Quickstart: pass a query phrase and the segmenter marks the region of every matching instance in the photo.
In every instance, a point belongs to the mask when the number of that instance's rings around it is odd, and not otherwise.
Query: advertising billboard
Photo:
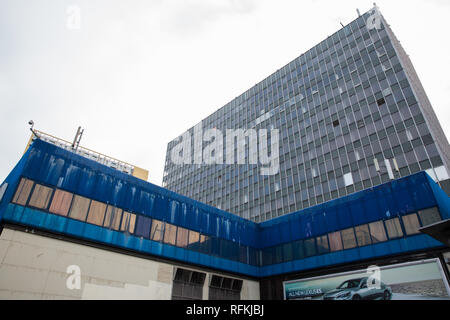
[[[401,264],[380,267],[372,266],[365,270],[361,270],[312,278],[283,282],[285,300],[291,300],[406,300],[450,300],[450,289],[441,265],[438,259],[430,259]]]

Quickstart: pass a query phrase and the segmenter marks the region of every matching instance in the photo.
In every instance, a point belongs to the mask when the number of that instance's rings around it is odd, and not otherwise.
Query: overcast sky
[[[161,185],[167,143],[266,77],[338,30],[341,22],[346,24],[357,18],[356,7],[365,12],[372,8],[373,1],[301,0],[148,0],[144,1],[106,0],[71,1],[31,0],[0,0],[0,182],[4,179],[21,157],[29,137],[28,121],[33,118],[37,129],[71,141],[79,124],[86,129],[81,145],[148,169],[150,182]],[[377,5],[410,56],[447,136],[450,137],[450,72],[449,51],[450,0],[378,0]],[[71,6],[80,9],[81,22],[80,29],[68,28],[73,25]]]

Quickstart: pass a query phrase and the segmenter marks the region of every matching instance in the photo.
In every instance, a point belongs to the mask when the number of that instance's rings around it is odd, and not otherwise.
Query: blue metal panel
[[[348,208],[352,217],[353,221],[353,225],[361,225],[367,223],[367,221],[371,221],[370,220],[365,211],[363,206],[364,200],[362,197],[361,199],[357,199],[357,200],[350,203],[349,202]]]
[[[60,216],[47,214],[35,209],[28,208],[24,208],[18,205],[10,204],[5,212],[4,220],[49,231],[61,233],[78,238],[99,243],[111,245],[138,252],[158,255],[171,259],[193,263],[226,271],[237,272],[251,276],[259,276],[259,268],[241,263],[204,254],[193,252],[188,250],[141,238],[124,233],[106,229],[96,226],[73,220]]]
[[[450,218],[450,198],[423,172],[291,214],[258,224],[206,205],[130,176],[44,142],[36,140],[5,181],[10,185],[0,206],[0,219],[46,230],[125,249],[228,271],[254,276],[265,276],[318,268],[442,246],[439,242],[425,235],[418,235],[347,250],[308,257],[302,257],[299,239],[307,239],[343,229],[413,212],[438,205],[443,219]],[[209,240],[202,245],[201,253],[141,238],[141,230],[149,230],[149,221],[139,215],[136,222],[137,236],[106,229],[101,227],[9,203],[18,184],[21,175],[36,181],[69,191],[92,199],[113,205],[125,210],[209,235]],[[283,248],[273,246],[291,243],[296,260],[283,263]],[[261,267],[255,266],[259,253],[258,249],[263,249],[265,256],[273,261]],[[242,248],[250,253],[251,264],[238,262]],[[245,254],[241,259],[248,259]]]
[[[381,217],[380,212],[381,214],[381,210],[378,203],[375,192],[374,193],[373,189],[369,189],[369,190],[364,191],[364,196],[361,202],[366,216],[367,218],[367,222],[373,222],[379,220]]]
[[[238,234],[233,234],[229,226],[232,221],[244,223],[243,219],[184,197],[103,166],[97,163],[38,140],[34,142],[27,166],[24,171],[24,175],[36,181],[57,186],[72,192],[117,206],[133,212],[148,214],[157,219],[180,225],[189,225],[209,234],[224,237],[228,239],[237,238]],[[206,219],[199,225],[198,221],[186,220],[187,212],[192,211],[192,204],[205,213],[202,217]],[[54,154],[64,158],[59,161],[55,160]],[[147,203],[153,201],[153,208]],[[153,209],[151,212],[147,211],[149,207]],[[166,214],[169,209],[170,215]]]

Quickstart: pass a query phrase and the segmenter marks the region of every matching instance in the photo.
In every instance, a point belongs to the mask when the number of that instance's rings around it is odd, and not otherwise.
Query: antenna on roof
[[[361,14],[359,9],[357,8],[356,10],[359,18],[360,16],[361,18]]]
[[[38,137],[38,136],[34,130],[34,122],[35,121],[31,120],[27,123],[30,125],[30,130],[37,139]]]
[[[72,147],[75,151],[77,150],[83,134],[84,132],[84,128],[83,130],[81,126],[79,126],[73,142]]]
[[[341,21],[340,23],[343,28],[345,27]]]

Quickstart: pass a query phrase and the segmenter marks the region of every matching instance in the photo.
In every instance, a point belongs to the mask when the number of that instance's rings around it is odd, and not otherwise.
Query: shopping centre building
[[[383,272],[397,272],[410,278],[388,275],[390,288],[400,287],[399,295],[412,286],[414,290],[408,294],[416,295],[425,280],[432,284],[431,297],[447,297],[449,245],[421,232],[422,228],[448,224],[450,216],[450,199],[430,176],[422,172],[269,221],[258,224],[175,193],[40,139],[36,138],[0,188],[0,213],[2,228],[0,239],[0,298],[73,298],[96,299],[100,298],[189,299],[265,299],[304,298],[307,291],[301,290],[302,280],[317,281],[316,277],[339,274],[338,279],[358,277],[370,266],[381,267],[381,281],[385,282]],[[420,268],[417,272],[407,272],[401,268]],[[325,291],[317,289],[313,297]]]
[[[192,170],[185,164],[179,168],[166,164],[165,188],[147,182],[147,171],[35,130],[26,151],[0,187],[0,299],[336,299],[449,299],[450,221],[450,199],[445,190],[448,186],[448,143],[412,68],[382,18],[379,26],[371,29],[364,25],[377,12],[371,10],[316,47],[298,59],[289,65],[315,69],[314,60],[332,63],[335,50],[351,50],[352,54],[373,46],[368,62],[385,73],[385,78],[370,79],[364,56],[353,62],[355,69],[346,66],[330,85],[343,96],[319,105],[321,111],[294,97],[292,105],[281,104],[292,112],[302,109],[298,123],[310,122],[311,126],[298,127],[299,133],[291,135],[300,141],[300,157],[294,168],[286,168],[286,159],[295,159],[289,135],[293,130],[289,125],[281,136],[289,148],[280,153],[280,175],[247,179],[249,171],[240,172],[241,166],[194,165]],[[336,82],[343,76],[346,89],[363,68],[368,80],[346,94]],[[286,110],[278,110],[281,116],[265,116],[254,123],[271,126],[287,120]],[[319,80],[317,93],[307,87],[304,98],[316,104],[327,91],[321,91]],[[327,137],[303,144],[303,135],[314,137],[321,132]],[[186,188],[194,190],[191,197],[168,189]],[[359,32],[361,42],[345,44],[350,36],[359,40]],[[261,83],[267,84],[281,75],[277,73]],[[208,187],[215,192],[212,196],[199,189]],[[223,183],[221,190],[207,179]],[[384,92],[367,97],[376,88]],[[350,123],[349,114],[359,118]],[[319,142],[327,147],[318,152]],[[336,57],[342,64],[342,54],[336,53]],[[206,201],[192,199],[205,195]],[[351,106],[347,113],[347,99]]]

